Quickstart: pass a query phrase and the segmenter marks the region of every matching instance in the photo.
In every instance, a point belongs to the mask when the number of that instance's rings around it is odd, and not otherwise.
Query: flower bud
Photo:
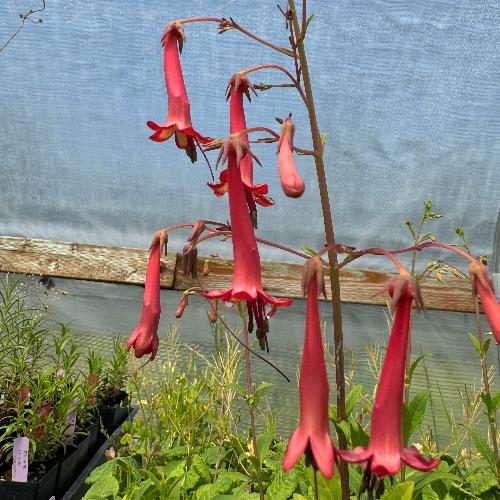
[[[175,314],[176,318],[181,318],[188,304],[188,295],[185,293],[183,293],[179,304]]]

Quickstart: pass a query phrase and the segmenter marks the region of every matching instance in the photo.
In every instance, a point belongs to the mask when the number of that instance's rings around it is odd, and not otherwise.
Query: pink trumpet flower
[[[489,276],[485,265],[478,261],[470,263],[469,270],[474,296],[475,295],[479,294],[483,308],[486,314],[496,340],[497,344],[500,344],[500,304],[497,302],[493,285]]]
[[[146,274],[145,287],[141,320],[129,338],[127,345],[129,350],[133,345],[135,352],[135,356],[139,358],[146,354],[151,354],[151,360],[155,359],[158,350],[159,340],[157,331],[158,331],[161,310],[160,301],[160,256],[162,248],[160,241],[160,236],[154,238],[151,249],[149,261]]]
[[[426,460],[414,446],[402,448],[402,429],[401,425],[405,370],[405,364],[411,315],[412,304],[415,300],[415,306],[419,311],[423,306],[421,296],[415,279],[405,270],[401,268],[399,277],[391,281],[388,285],[388,291],[392,299],[391,307],[395,312],[394,321],[383,367],[381,374],[371,418],[371,434],[368,448],[358,447],[351,451],[338,450],[339,455],[348,462],[359,463],[365,463],[367,470],[379,477],[396,474],[400,470],[402,462],[415,469],[426,472],[436,467],[440,463],[439,459]]]
[[[300,401],[300,421],[297,428],[290,437],[283,463],[283,469],[286,473],[297,463],[304,452],[306,456],[306,463],[311,464],[322,473],[326,479],[330,479],[334,472],[335,450],[330,435],[329,417],[328,413],[329,391],[327,373],[325,364],[318,308],[318,294],[324,289],[322,264],[319,258],[313,257],[307,261],[303,278],[303,291],[307,293],[306,323],[303,352],[299,383]]]
[[[164,69],[168,100],[168,115],[164,124],[160,125],[152,121],[146,123],[154,132],[149,138],[157,143],[165,141],[175,134],[175,139],[177,147],[184,150],[193,163],[197,160],[196,146],[195,142],[207,143],[211,140],[202,136],[192,127],[190,112],[190,105],[187,94],[179,57],[185,38],[183,26],[179,21],[173,21],[167,25],[162,40],[164,48]]]
[[[283,191],[287,197],[298,198],[305,192],[305,186],[303,181],[297,171],[293,155],[293,139],[295,128],[290,114],[283,123],[278,146],[278,170]]]
[[[240,73],[237,73],[232,76],[228,85],[227,96],[230,100],[230,133],[234,134],[247,128],[243,103],[243,95],[245,94],[250,102],[250,90],[255,91],[249,79]],[[240,166],[241,177],[244,185],[247,202],[254,226],[256,226],[256,203],[265,207],[273,206],[274,201],[267,196],[268,188],[267,184],[253,184],[253,163],[252,156],[247,154],[241,159]],[[215,196],[223,196],[228,190],[228,176],[227,169],[222,171],[219,177],[219,183],[206,183],[213,189]],[[248,136],[246,133],[240,135],[241,140],[248,143]]]
[[[261,349],[268,348],[267,338],[268,324],[265,309],[267,303],[278,307],[289,306],[293,300],[286,298],[276,298],[267,294],[262,288],[260,258],[250,215],[248,209],[244,186],[240,172],[240,164],[245,155],[252,155],[248,143],[237,136],[231,136],[222,146],[219,157],[218,162],[228,160],[228,184],[231,225],[231,237],[233,246],[234,266],[234,272],[231,288],[225,291],[213,290],[204,294],[205,298],[216,299],[235,303],[246,300],[249,318],[249,332],[253,331],[254,319],[257,326],[257,336]]]

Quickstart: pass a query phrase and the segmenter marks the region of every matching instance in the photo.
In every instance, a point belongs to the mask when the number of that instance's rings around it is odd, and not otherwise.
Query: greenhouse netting
[[[498,430],[500,339],[500,5],[499,0],[314,0],[271,2],[260,0],[65,2],[61,0],[2,0],[0,10],[0,499],[201,499],[494,499],[500,497],[500,434]],[[318,301],[324,279],[326,296]]]

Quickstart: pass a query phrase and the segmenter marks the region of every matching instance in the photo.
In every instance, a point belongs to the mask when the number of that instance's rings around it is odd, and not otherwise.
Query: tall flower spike
[[[158,242],[153,241],[146,275],[144,295],[142,313],[140,322],[131,335],[127,344],[128,349],[134,347],[136,357],[139,358],[146,354],[151,354],[151,360],[155,359],[159,345],[158,330],[161,310],[160,301],[160,261],[161,247],[158,236]]]
[[[237,136],[231,136],[222,146],[217,163],[228,160],[228,174],[229,200],[231,224],[231,236],[233,248],[234,266],[234,272],[231,288],[225,291],[213,290],[204,294],[205,298],[216,299],[235,303],[246,300],[249,319],[249,331],[253,330],[254,320],[257,327],[257,336],[261,348],[269,350],[267,341],[268,323],[265,310],[265,305],[270,304],[278,307],[289,306],[293,300],[286,298],[281,299],[273,297],[264,292],[261,280],[261,269],[259,253],[246,200],[244,185],[242,181],[239,167],[242,159],[247,155],[252,155],[248,143]]]
[[[497,302],[493,285],[489,276],[485,265],[478,261],[470,264],[469,271],[471,281],[474,295],[479,294],[483,308],[486,314],[496,340],[497,344],[500,344],[500,304]]]
[[[297,428],[290,437],[283,463],[283,471],[289,471],[297,462],[304,452],[306,456],[306,463],[310,464],[320,471],[325,478],[329,479],[333,476],[334,468],[335,452],[330,435],[329,417],[328,413],[329,391],[327,373],[325,364],[318,308],[318,295],[324,287],[322,264],[319,258],[313,256],[305,263],[303,277],[303,288],[307,297],[306,322],[303,352],[299,383],[300,401],[300,421]]]
[[[426,472],[436,467],[439,463],[438,459],[425,460],[415,447],[402,448],[401,421],[405,372],[405,365],[412,305],[413,300],[417,309],[421,309],[423,306],[416,281],[407,271],[402,269],[399,277],[391,281],[387,286],[395,313],[394,321],[384,363],[382,370],[371,417],[371,434],[368,448],[358,447],[351,451],[338,450],[339,455],[346,461],[356,463],[366,463],[369,471],[379,477],[396,474],[400,470],[402,462],[415,469]]]
[[[295,127],[291,119],[291,113],[283,123],[279,141],[277,146],[278,156],[278,170],[282,187],[286,196],[296,198],[301,197],[305,190],[305,186],[303,181],[297,171],[293,155],[293,139]]]
[[[177,147],[184,150],[193,163],[197,160],[196,146],[195,141],[202,143],[208,143],[209,139],[201,135],[192,127],[189,102],[185,86],[179,55],[185,40],[183,25],[178,21],[173,21],[167,25],[162,40],[164,51],[164,69],[168,100],[168,115],[164,124],[160,125],[152,121],[146,123],[154,132],[149,138],[157,143],[165,141],[175,134],[175,139]]]
[[[228,84],[227,91],[227,98],[230,99],[230,129],[231,135],[247,128],[246,123],[243,102],[243,95],[246,95],[250,102],[250,90],[255,91],[251,83],[247,77],[239,73],[235,73],[231,78]],[[256,203],[264,207],[268,207],[274,204],[273,200],[267,196],[268,188],[267,184],[253,184],[253,163],[251,155],[247,155],[240,161],[240,168],[241,176],[245,189],[245,194],[254,227],[257,227]],[[221,172],[219,179],[219,183],[206,183],[213,189],[215,196],[223,196],[228,190],[227,168]],[[241,140],[248,143],[248,134],[240,134]]]

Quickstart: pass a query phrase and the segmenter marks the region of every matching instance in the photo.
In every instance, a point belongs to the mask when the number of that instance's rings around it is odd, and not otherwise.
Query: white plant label
[[[28,474],[29,450],[29,439],[26,437],[17,437],[14,441],[13,452],[12,475],[12,481],[21,482],[27,482]]]

